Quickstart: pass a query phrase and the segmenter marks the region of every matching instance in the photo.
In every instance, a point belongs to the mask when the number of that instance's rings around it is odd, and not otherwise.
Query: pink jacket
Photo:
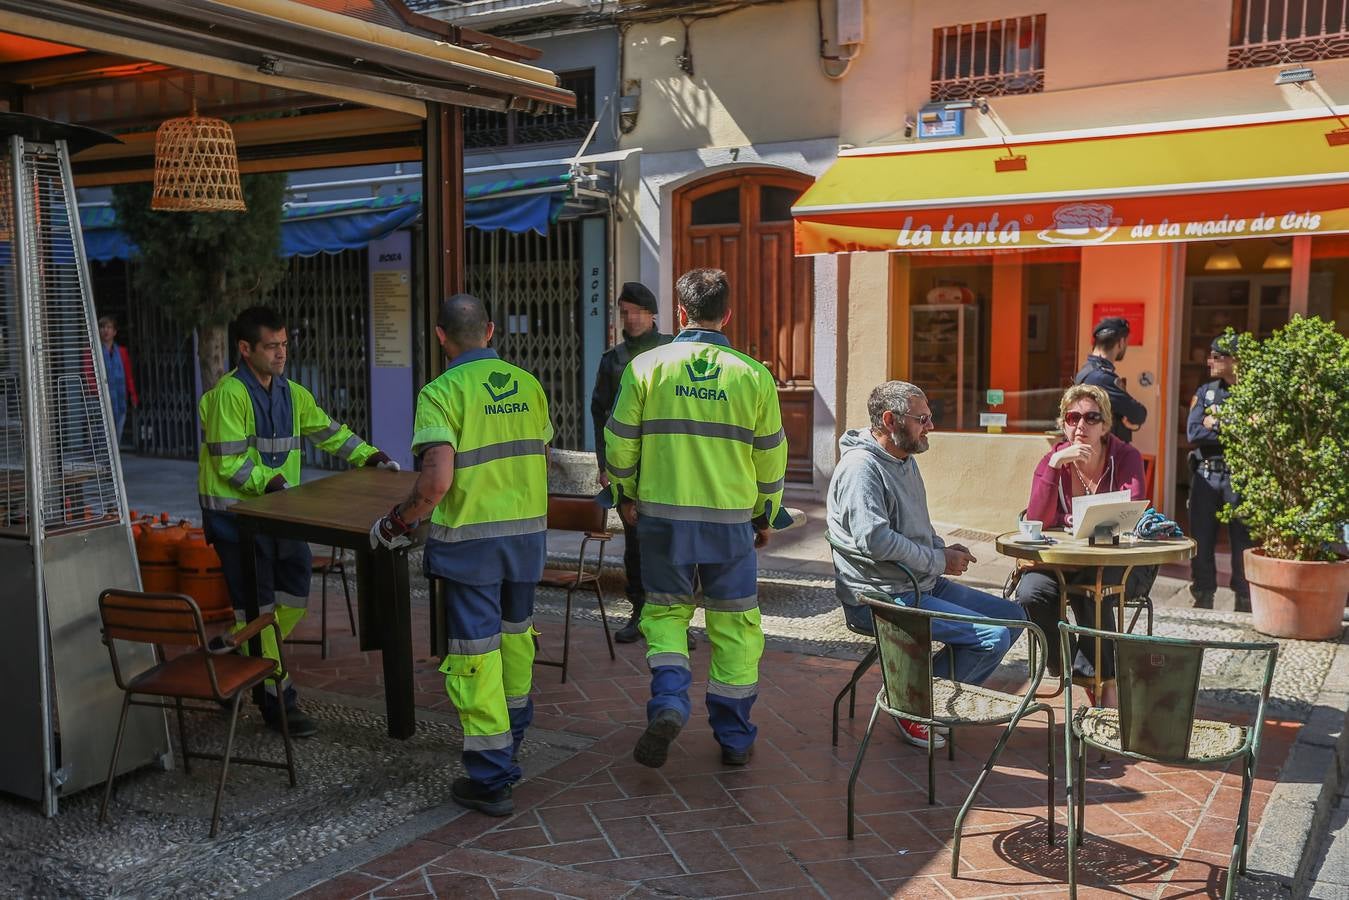
[[[1067,517],[1071,511],[1072,481],[1075,476],[1070,466],[1066,465],[1056,470],[1048,465],[1053,453],[1067,446],[1068,442],[1064,441],[1055,445],[1038,463],[1034,473],[1029,501],[1025,518],[1042,521],[1045,529],[1065,527]],[[1128,490],[1133,500],[1144,500],[1144,466],[1141,454],[1135,447],[1120,440],[1112,434],[1106,434],[1107,463],[1097,492]]]

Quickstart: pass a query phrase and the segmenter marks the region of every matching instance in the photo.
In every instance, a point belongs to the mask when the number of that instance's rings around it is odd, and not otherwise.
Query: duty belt
[[[1197,467],[1206,474],[1228,474],[1230,471],[1224,458],[1220,457],[1211,457],[1213,458],[1201,459]]]

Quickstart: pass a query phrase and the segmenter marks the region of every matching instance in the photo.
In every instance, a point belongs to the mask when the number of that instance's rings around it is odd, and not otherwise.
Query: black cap
[[[1224,333],[1214,338],[1210,347],[1211,352],[1224,356],[1230,357],[1234,357],[1237,343],[1236,335],[1232,333]]]
[[[628,282],[623,284],[622,288],[618,296],[618,300],[632,303],[653,313],[659,313],[657,299],[647,287],[639,282]]]
[[[1127,320],[1121,317],[1105,317],[1094,328],[1092,334],[1094,340],[1098,343],[1115,341],[1129,334],[1130,329]]]

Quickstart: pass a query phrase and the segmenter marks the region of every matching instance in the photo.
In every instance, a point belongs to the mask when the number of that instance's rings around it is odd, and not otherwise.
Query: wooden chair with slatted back
[[[285,677],[283,661],[241,655],[237,651],[268,627],[273,628],[279,649],[282,637],[271,613],[262,614],[234,633],[221,633],[209,638],[198,605],[187,595],[111,589],[103,591],[98,599],[104,645],[108,646],[115,681],[125,695],[100,812],[100,821],[105,823],[130,705],[166,708],[165,700],[172,698],[179,728],[184,771],[190,773],[191,758],[218,760],[221,764],[209,836],[218,834],[222,796],[230,761],[287,770],[291,787],[297,784],[292,748],[283,704],[279,704],[286,762],[231,756],[241,698],[270,678],[278,683]],[[230,719],[224,754],[189,751],[183,715],[185,711],[199,711],[219,715],[219,704],[228,704]],[[158,663],[147,670],[129,676],[123,672],[117,648],[117,641],[154,644]],[[203,706],[185,706],[183,700],[215,701]],[[181,652],[170,657],[163,651],[167,646]],[[139,694],[156,700],[134,699]]]
[[[340,575],[352,637],[357,634],[356,622],[346,567],[347,557],[347,549],[330,546],[327,555],[321,554],[313,555],[311,559],[311,574],[321,578],[320,618],[320,638],[299,638],[292,636],[286,639],[286,644],[299,645],[319,645],[321,659],[327,659],[330,651],[330,643],[327,626],[327,576],[331,574]]]
[[[569,657],[572,598],[575,591],[582,588],[594,589],[611,661],[616,658],[608,626],[603,591],[600,580],[606,543],[613,537],[607,530],[607,511],[590,496],[550,494],[548,500],[547,526],[549,530],[583,533],[575,567],[547,567],[538,585],[563,589],[567,592],[562,657],[560,661],[537,659],[535,664],[560,667],[562,671],[561,682],[566,683]],[[587,566],[587,549],[592,542],[598,545],[592,567]]]

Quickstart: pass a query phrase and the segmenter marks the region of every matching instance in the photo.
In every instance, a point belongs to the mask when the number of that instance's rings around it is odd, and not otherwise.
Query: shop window
[[[690,225],[727,225],[738,224],[740,220],[740,192],[738,186],[704,196],[693,200],[691,204]]]
[[[935,28],[933,34],[931,98],[934,102],[1003,95],[1036,93],[1044,91],[1044,68],[1046,16],[1041,14]]]
[[[1317,235],[1309,238],[1312,247],[1308,291],[1308,314],[1334,323],[1339,333],[1349,335],[1349,235]]]
[[[1318,60],[1349,57],[1349,12],[1342,0],[1233,0],[1228,69],[1249,68],[1280,64],[1302,63]]]
[[[593,69],[559,73],[560,86],[575,93],[577,101],[576,108],[553,107],[549,112],[537,115],[518,112],[507,113],[467,108],[463,111],[465,149],[476,149],[583,140],[595,120],[595,75]]]
[[[983,256],[958,261],[916,254],[911,258],[908,320],[909,379],[925,391],[939,429],[947,431],[985,431],[979,417],[984,413],[1007,416],[1005,431],[1042,432],[1054,429],[1059,398],[1079,366],[1077,336],[1080,278],[1080,251],[1074,248],[1023,253],[1019,286],[1002,282],[1000,289],[1020,296],[995,296],[993,257]],[[1006,305],[1024,303],[1027,313],[1020,322],[1003,314]]]

